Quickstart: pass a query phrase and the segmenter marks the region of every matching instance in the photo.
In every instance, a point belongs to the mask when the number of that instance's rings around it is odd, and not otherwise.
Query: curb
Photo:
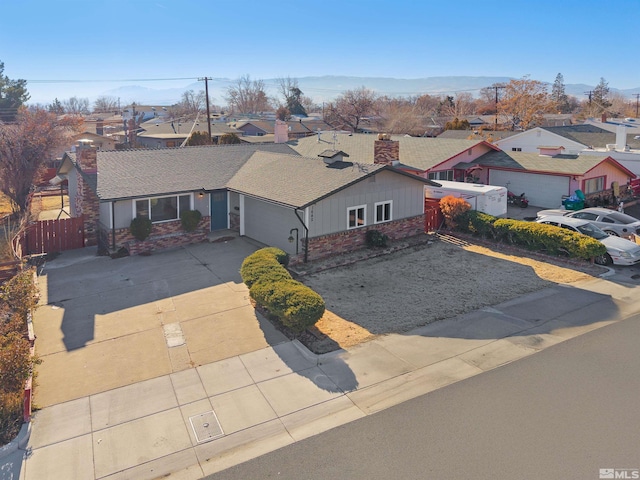
[[[31,432],[31,422],[23,424],[20,431],[14,440],[13,440],[6,445],[0,448],[0,459],[8,456],[12,454],[19,449],[24,450],[27,445]]]

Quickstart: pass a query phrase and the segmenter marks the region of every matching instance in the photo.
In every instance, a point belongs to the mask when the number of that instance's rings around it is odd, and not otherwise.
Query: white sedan
[[[606,254],[595,258],[595,263],[602,265],[608,265],[612,264],[621,265],[634,265],[640,262],[640,245],[625,239],[614,236],[608,235],[594,224],[585,220],[562,216],[547,215],[536,220],[537,223],[547,224],[571,230],[591,237],[598,240],[606,246]]]

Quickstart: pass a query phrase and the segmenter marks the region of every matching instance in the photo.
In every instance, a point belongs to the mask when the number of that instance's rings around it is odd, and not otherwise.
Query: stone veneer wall
[[[391,241],[403,239],[424,233],[424,215],[422,214],[417,216],[390,222],[372,225],[365,227],[312,238],[309,238],[308,253],[308,261],[320,260],[329,256],[354,251],[367,247],[366,240],[366,232],[369,230],[377,230],[387,235]],[[293,264],[304,262],[304,252],[296,256],[291,256],[290,263]],[[302,245],[304,246],[304,240],[301,240]]]
[[[190,244],[199,243],[205,241],[210,231],[210,216],[203,216],[196,229],[192,232],[185,232],[182,228],[181,221],[177,220],[154,224],[150,236],[142,242],[135,239],[131,234],[129,228],[115,229],[115,237],[116,249],[123,247],[126,248],[130,255],[136,255]],[[112,234],[111,230],[101,225],[103,233],[108,239],[109,248],[111,248]]]

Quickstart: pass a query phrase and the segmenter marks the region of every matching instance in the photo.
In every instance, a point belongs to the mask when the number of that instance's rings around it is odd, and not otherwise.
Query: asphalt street
[[[640,336],[640,314],[554,346],[537,354],[435,391],[363,419],[350,423],[207,477],[212,480],[259,478],[298,479],[492,479],[600,479],[601,469],[614,469],[622,475],[614,478],[636,478],[640,468],[640,410],[637,405],[640,394],[640,359],[638,344]]]

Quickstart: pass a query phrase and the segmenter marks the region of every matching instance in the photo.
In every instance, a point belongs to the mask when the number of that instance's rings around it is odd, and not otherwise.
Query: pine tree
[[[558,73],[552,87],[551,96],[551,100],[557,105],[557,110],[561,113],[569,113],[571,108],[569,102],[568,96],[565,91],[564,79],[562,74]]]
[[[608,82],[606,82],[604,78],[601,77],[600,81],[594,89],[592,93],[591,102],[594,104],[595,108],[602,112],[612,105],[608,99],[609,91]]]

